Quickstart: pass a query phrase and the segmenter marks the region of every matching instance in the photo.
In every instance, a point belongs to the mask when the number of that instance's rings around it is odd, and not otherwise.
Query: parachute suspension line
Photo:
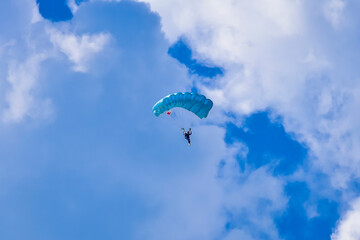
[[[187,114],[186,115],[186,111],[182,109],[178,109],[178,112],[180,116],[179,118],[180,122],[184,125],[183,128],[187,129],[192,128],[192,125],[193,121],[191,117],[190,115],[189,117],[189,113]]]
[[[184,128],[189,127],[185,125],[187,125],[185,112],[184,109],[177,108],[177,112],[176,110],[178,121],[182,126],[182,128],[186,129]]]
[[[169,118],[169,116],[171,120],[172,118],[172,121],[170,121],[176,125],[176,126],[180,128],[182,127],[179,123],[176,118],[177,118],[177,114],[173,111],[170,111],[172,112],[166,116],[165,114],[165,116]]]
[[[171,120],[177,127],[182,128],[185,126],[182,126],[183,122],[182,115],[182,111],[179,110],[181,109],[172,109],[171,113],[166,115],[163,115],[166,117],[171,119]]]

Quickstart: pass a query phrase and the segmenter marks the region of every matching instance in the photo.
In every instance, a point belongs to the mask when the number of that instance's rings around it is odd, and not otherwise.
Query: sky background
[[[0,239],[77,240],[105,239],[188,240],[265,240],[301,240],[305,239],[358,240],[360,216],[360,126],[359,122],[360,92],[359,17],[360,3],[354,0],[253,0],[140,0],[136,1],[88,0],[13,0],[0,3]],[[154,116],[151,111],[154,104],[165,95],[180,91],[198,92],[213,100],[214,106],[208,117],[193,126],[192,147],[188,146],[178,126],[168,119]]]

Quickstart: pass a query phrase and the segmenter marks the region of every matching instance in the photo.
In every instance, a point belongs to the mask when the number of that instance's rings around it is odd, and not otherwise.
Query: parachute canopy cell
[[[177,93],[171,94],[165,97],[160,100],[154,105],[152,110],[154,115],[158,116],[165,112],[166,112],[173,108],[178,107],[186,109],[192,112],[197,115],[201,119],[206,118],[213,105],[213,103],[211,100],[200,94],[187,92],[182,93],[181,91]]]

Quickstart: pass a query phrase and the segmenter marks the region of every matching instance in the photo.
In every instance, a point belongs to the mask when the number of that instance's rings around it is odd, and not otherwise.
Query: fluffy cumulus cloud
[[[42,95],[42,83],[40,80],[43,67],[43,63],[49,60],[58,58],[60,53],[65,54],[74,65],[74,71],[82,72],[86,72],[97,53],[101,52],[104,47],[109,41],[110,35],[102,32],[98,33],[77,35],[68,31],[64,30],[69,28],[66,24],[55,27],[50,23],[45,21],[39,13],[38,5],[34,2],[27,1],[23,8],[19,8],[16,2],[8,12],[15,11],[22,12],[23,17],[15,20],[14,25],[18,22],[21,26],[15,30],[4,30],[2,38],[2,45],[0,49],[0,53],[3,57],[2,69],[7,75],[3,74],[2,77],[6,82],[3,89],[4,97],[2,116],[3,122],[20,122],[26,119],[46,119],[54,115],[54,111],[51,99]]]
[[[243,146],[236,144],[226,148],[220,137],[209,146],[217,146],[211,150],[203,161],[195,165],[195,169],[186,174],[186,177],[180,176],[172,178],[171,182],[161,183],[161,195],[157,196],[160,201],[161,210],[159,216],[146,223],[143,231],[139,231],[139,239],[225,239],[230,239],[241,236],[249,236],[249,239],[260,239],[264,237],[271,239],[280,239],[274,221],[274,216],[282,212],[286,205],[287,200],[283,193],[283,181],[272,176],[268,167],[264,167],[254,171],[241,171],[237,161],[239,151],[245,154]],[[200,133],[223,131],[223,129],[213,129],[209,127],[199,128]],[[219,170],[219,157],[224,159]]]
[[[360,238],[360,230],[358,226],[359,225],[360,217],[360,200],[356,199],[351,205],[351,207],[339,223],[337,230],[331,237],[332,240],[355,240]]]
[[[30,55],[23,63],[16,62],[16,60],[9,65],[9,69],[7,81],[10,85],[10,90],[6,94],[6,101],[8,105],[3,114],[3,120],[6,122],[21,122],[25,117],[38,118],[46,118],[50,116],[52,112],[51,102],[49,99],[41,100],[36,99],[33,93],[37,87],[36,85],[39,74],[40,64],[47,57],[43,54]]]
[[[20,16],[12,21],[13,26],[10,28],[3,28],[7,25],[1,24],[2,33],[1,40],[0,54],[2,58],[1,63],[1,77],[2,92],[1,113],[3,122],[20,122],[26,119],[43,119],[52,116],[52,107],[51,100],[41,94],[41,87],[38,80],[41,72],[41,65],[50,55],[47,49],[38,50],[36,41],[31,35],[33,32],[32,26],[41,20],[35,2],[25,1],[22,8],[18,8],[20,3],[15,1],[7,6],[2,6],[3,12],[2,16],[7,17],[13,13]]]
[[[297,140],[309,147],[311,171],[319,171],[328,175],[333,188],[346,192],[352,182],[360,176],[360,154],[357,147],[360,140],[360,134],[358,121],[359,93],[360,88],[358,81],[360,73],[355,65],[360,59],[354,52],[359,50],[357,40],[359,23],[355,9],[359,7],[358,3],[351,1],[330,0],[316,1],[292,1],[284,0],[270,1],[266,0],[252,1],[181,1],[143,0],[149,4],[152,10],[161,16],[162,28],[169,40],[175,42],[180,38],[185,39],[193,51],[196,59],[217,65],[224,69],[224,76],[213,80],[211,87],[198,83],[197,87],[210,96],[222,111],[235,113],[239,122],[246,115],[267,109],[282,117],[286,131],[293,133]]]
[[[342,17],[342,13],[345,6],[345,2],[341,0],[333,0],[327,2],[324,7],[324,11],[325,15],[327,18],[332,24],[334,28],[338,27],[339,23],[340,24]]]
[[[150,113],[153,103],[170,92],[189,89],[192,85],[186,68],[167,54],[170,42],[165,39],[161,29],[158,15],[151,13],[147,5],[133,2],[107,3],[90,2],[79,6],[71,22],[54,22],[45,19],[47,15],[39,15],[33,4],[12,6],[14,10],[23,13],[10,15],[16,20],[16,16],[25,16],[14,34],[10,28],[1,34],[2,46],[1,75],[3,98],[1,104],[4,122],[0,126],[3,130],[0,135],[2,157],[0,161],[2,199],[0,223],[9,230],[0,232],[1,239],[22,239],[26,236],[42,239],[57,237],[69,239],[90,234],[94,237],[108,235],[112,237],[132,239],[208,239],[238,235],[234,229],[242,229],[243,234],[256,237],[255,230],[274,239],[279,237],[272,216],[285,208],[286,200],[282,190],[283,181],[272,176],[270,167],[265,166],[255,171],[241,171],[238,162],[238,158],[245,159],[247,148],[238,143],[227,145],[224,141],[225,129],[203,121],[203,126],[198,126],[192,141],[198,145],[192,149],[185,145],[179,129],[163,119],[157,119]],[[45,124],[36,124],[40,118],[52,118],[52,122]],[[242,223],[242,216],[249,216],[245,227]],[[29,218],[34,218],[30,229],[26,225]],[[226,230],[229,217],[233,218],[230,228]],[[16,227],[21,227],[24,231],[11,231]],[[126,23],[115,26],[114,22]],[[62,18],[57,14],[56,21]],[[63,231],[55,226],[62,226]],[[77,230],[72,229],[75,223]]]
[[[80,36],[75,35],[70,33],[64,33],[59,31],[55,29],[49,29],[48,32],[51,42],[62,52],[75,64],[74,69],[76,71],[82,72],[86,72],[87,68],[86,64],[92,56],[96,53],[100,52],[108,42],[110,38],[110,34],[102,33],[92,35],[84,34]]]
[[[343,0],[300,1],[282,0],[233,1],[199,0],[85,1],[59,1],[67,13],[51,15],[51,6],[42,1],[31,2],[18,0],[8,4],[0,3],[0,19],[13,19],[13,28],[0,24],[0,67],[2,123],[0,137],[1,146],[0,169],[3,177],[1,197],[6,205],[1,205],[0,223],[8,229],[21,226],[22,232],[8,231],[0,233],[3,239],[23,239],[26,235],[39,239],[81,239],[85,238],[160,239],[283,239],[286,231],[278,229],[280,218],[285,222],[295,213],[301,221],[326,222],[320,215],[327,211],[309,205],[318,199],[307,191],[320,190],[320,195],[342,201],[354,198],[352,182],[360,176],[360,153],[357,147],[360,141],[360,128],[357,110],[360,104],[359,72],[357,67],[358,35],[357,3]],[[233,121],[233,128],[244,126],[244,116],[271,109],[273,119],[280,117],[285,130],[295,139],[309,148],[307,165],[295,170],[301,160],[287,174],[275,169],[282,156],[273,156],[265,150],[258,155],[252,153],[252,144],[237,140],[226,141],[229,129],[226,122]],[[214,100],[213,118],[197,125],[192,147],[185,146],[181,134],[168,122],[150,115],[152,104],[170,92],[189,90],[194,87]],[[180,39],[191,47],[194,60],[189,59],[195,70],[199,63],[217,67],[213,78],[205,80],[198,76],[189,76],[186,68],[167,54],[169,47]],[[348,212],[342,217],[332,239],[356,239],[356,223],[359,213],[359,202],[355,201]],[[34,122],[53,117],[53,123],[25,128],[20,123]],[[331,183],[326,189],[320,188],[326,185],[315,174],[325,174]],[[300,188],[306,197],[293,194]],[[241,136],[251,133],[252,129],[245,130]],[[263,162],[257,159],[263,157],[271,160]],[[287,184],[296,181],[293,188]],[[22,170],[16,166],[28,166]],[[327,207],[336,208],[328,202]]]
[[[218,79],[212,88],[199,85],[201,89],[214,99],[216,103],[225,111],[231,111],[240,116],[269,108],[283,117],[287,131],[295,133],[298,140],[308,145],[314,157],[313,165],[332,176],[332,185],[344,189],[353,176],[359,177],[360,172],[357,166],[360,161],[360,157],[356,147],[360,137],[357,121],[358,114],[354,110],[358,104],[358,81],[359,73],[354,65],[359,59],[352,53],[358,49],[355,35],[349,33],[357,28],[356,14],[349,9],[358,7],[357,3],[331,0],[314,2],[310,1],[289,1],[285,0],[271,1],[203,1],[199,0],[194,2],[149,0],[150,8],[161,15],[162,28],[170,41],[175,41],[180,37],[187,39],[188,43],[195,52],[195,57],[222,67],[225,71],[224,77]]]

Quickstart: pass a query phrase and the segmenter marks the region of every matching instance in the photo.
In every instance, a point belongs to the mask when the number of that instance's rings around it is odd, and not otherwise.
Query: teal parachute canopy
[[[178,107],[186,109],[192,112],[197,115],[201,119],[206,118],[213,105],[213,103],[211,100],[200,94],[187,92],[182,93],[181,91],[177,93],[171,94],[165,97],[160,100],[154,105],[152,110],[154,115],[158,116],[167,111],[173,108]]]

